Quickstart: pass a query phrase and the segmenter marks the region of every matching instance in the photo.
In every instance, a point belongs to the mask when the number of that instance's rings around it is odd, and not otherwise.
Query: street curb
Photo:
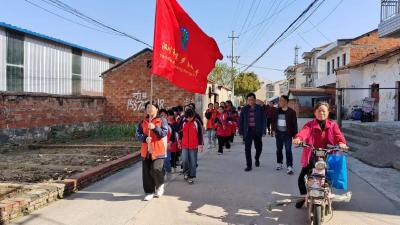
[[[29,214],[38,209],[49,205],[51,202],[56,201],[74,193],[79,190],[115,173],[120,170],[130,166],[139,161],[141,157],[140,152],[136,152],[89,169],[81,173],[72,176],[64,180],[49,183],[25,184],[26,188],[30,192],[18,194],[10,198],[6,199],[0,201],[0,225],[6,224],[15,219]]]
[[[100,165],[89,169],[81,173],[72,176],[62,181],[56,183],[61,183],[65,184],[64,195],[69,195],[90,185],[108,176],[113,174],[118,171],[134,164],[139,161],[141,157],[140,152],[136,152],[131,154],[130,154],[120,158]]]

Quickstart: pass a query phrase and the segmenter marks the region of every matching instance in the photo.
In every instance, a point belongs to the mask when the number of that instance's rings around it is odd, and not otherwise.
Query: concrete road
[[[214,151],[207,151],[200,156],[197,182],[193,185],[189,185],[184,181],[182,176],[175,175],[166,187],[166,195],[159,199],[155,199],[150,202],[141,201],[143,197],[141,175],[141,165],[137,164],[95,184],[63,200],[57,202],[30,215],[15,221],[14,224],[40,225],[103,225],[147,225],[232,224],[256,224],[260,225],[271,224],[292,224],[297,225],[306,224],[306,209],[297,209],[292,205],[275,208],[271,212],[266,210],[267,203],[277,198],[271,195],[272,191],[297,194],[297,178],[300,170],[299,165],[300,149],[294,149],[295,175],[288,175],[283,171],[275,171],[275,139],[266,136],[263,141],[264,145],[261,161],[261,166],[248,173],[243,171],[245,166],[244,147],[237,138],[231,152],[227,152],[220,156]],[[349,188],[353,193],[353,197],[350,203],[335,204],[333,219],[323,224],[348,225],[369,225],[400,224],[400,208],[358,176],[349,172]]]

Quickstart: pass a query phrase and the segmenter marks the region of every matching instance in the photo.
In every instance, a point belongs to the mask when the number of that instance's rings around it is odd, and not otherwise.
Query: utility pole
[[[239,38],[239,36],[235,36],[234,30],[233,32],[232,30],[232,35],[227,37],[231,39],[231,45],[232,43],[231,50],[231,55],[227,56],[227,58],[231,59],[231,63],[232,77],[231,81],[232,83],[232,94],[231,99],[234,103],[234,85],[235,75],[233,71],[234,67],[234,63],[237,63],[239,56],[235,56],[234,47],[235,47],[234,43],[235,39]]]
[[[295,47],[295,53],[294,64],[295,66],[298,65],[298,52],[300,48],[297,44]]]

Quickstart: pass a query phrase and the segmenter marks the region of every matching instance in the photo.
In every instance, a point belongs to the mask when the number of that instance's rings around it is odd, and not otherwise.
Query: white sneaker
[[[283,169],[283,164],[278,164],[276,168],[277,171],[278,169],[278,171]]]
[[[154,194],[146,194],[145,199],[144,197],[144,201],[149,201],[153,199],[154,198]]]
[[[155,197],[159,197],[163,196],[164,192],[164,184],[162,184],[156,191]]]
[[[293,173],[293,169],[290,165],[287,169],[287,174],[292,175],[294,172]]]

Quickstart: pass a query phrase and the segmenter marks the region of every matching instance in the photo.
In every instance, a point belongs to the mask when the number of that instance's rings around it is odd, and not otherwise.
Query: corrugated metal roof
[[[0,22],[0,27],[4,27],[4,28],[17,31],[36,37],[54,42],[69,46],[75,48],[80,49],[84,51],[99,55],[104,57],[109,58],[120,61],[124,60],[123,59],[113,56],[94,50],[87,48],[74,44],[56,38],[50,37],[46,35],[35,32],[9,24],[2,22]]]

